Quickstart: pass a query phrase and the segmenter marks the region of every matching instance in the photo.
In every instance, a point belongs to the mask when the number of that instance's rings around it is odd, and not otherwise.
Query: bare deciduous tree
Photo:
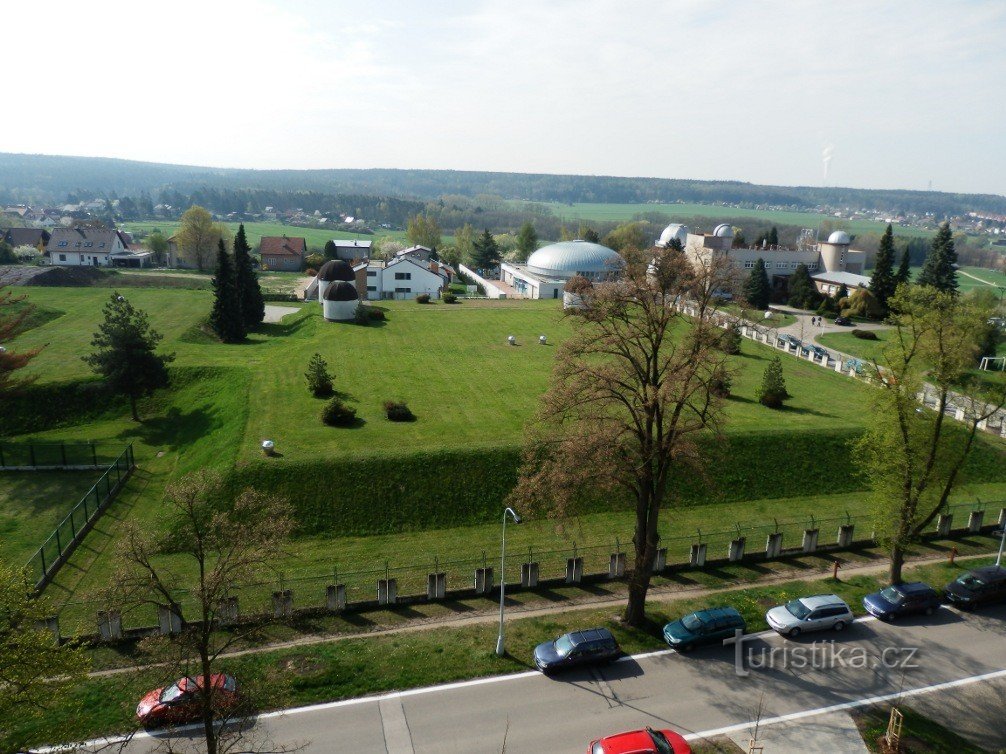
[[[513,494],[514,503],[561,515],[574,514],[600,495],[622,494],[635,509],[634,559],[629,576],[629,596],[623,619],[636,627],[644,623],[644,607],[658,546],[658,521],[661,508],[675,504],[675,485],[682,475],[701,470],[705,462],[699,437],[717,429],[722,417],[722,396],[715,387],[727,373],[726,357],[715,345],[722,332],[712,316],[717,295],[736,286],[736,273],[727,259],[721,255],[691,256],[676,248],[622,251],[627,263],[618,280],[596,285],[582,294],[584,308],[572,311],[573,335],[559,347],[552,379],[530,431],[519,480]],[[695,316],[686,315],[674,305],[687,303]]]
[[[120,553],[121,565],[112,588],[103,596],[106,602],[128,608],[144,605],[165,606],[182,620],[181,632],[160,650],[174,672],[195,677],[199,685],[198,700],[202,710],[203,736],[207,754],[244,751],[276,751],[275,746],[249,747],[247,726],[221,724],[216,695],[220,693],[211,682],[211,677],[220,671],[220,656],[244,636],[239,630],[220,631],[220,617],[226,600],[265,571],[280,552],[280,548],[294,527],[289,505],[248,488],[232,499],[224,497],[218,475],[201,471],[168,486],[165,519],[152,535],[136,524],[128,524]],[[246,692],[237,708],[228,709],[225,715],[231,719],[254,711],[254,701]],[[170,560],[160,557],[167,551],[174,555]]]

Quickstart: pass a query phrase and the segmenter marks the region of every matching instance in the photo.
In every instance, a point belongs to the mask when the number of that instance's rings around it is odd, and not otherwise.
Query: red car
[[[202,719],[201,705],[199,696],[203,678],[184,677],[167,687],[155,689],[144,696],[137,706],[136,713],[141,724],[146,727],[197,722]],[[210,679],[213,690],[213,704],[215,714],[221,714],[233,709],[238,700],[236,680],[231,676],[224,674],[213,674]]]
[[[595,740],[589,745],[587,754],[691,754],[692,750],[683,737],[671,730],[655,730],[647,726],[646,729],[621,733]]]

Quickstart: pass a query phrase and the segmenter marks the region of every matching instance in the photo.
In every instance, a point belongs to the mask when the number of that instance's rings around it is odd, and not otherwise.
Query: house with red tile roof
[[[284,236],[278,237],[262,236],[259,247],[262,269],[288,271],[300,271],[303,266],[303,262],[306,251],[306,239],[302,237],[292,237]]]

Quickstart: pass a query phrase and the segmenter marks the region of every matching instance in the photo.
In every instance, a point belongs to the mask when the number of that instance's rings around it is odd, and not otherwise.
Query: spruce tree
[[[940,227],[933,241],[917,280],[917,284],[930,286],[940,291],[956,293],[958,289],[955,267],[957,260],[957,256],[951,231],[948,222],[944,222]]]
[[[779,240],[777,228],[774,225],[770,230],[767,236],[767,241],[770,246],[778,246]]]
[[[781,408],[785,400],[790,397],[786,388],[780,356],[775,356],[766,368],[758,394],[759,401],[764,405],[771,408]]]
[[[771,290],[764,261],[760,257],[744,285],[743,296],[751,306],[757,309],[763,310],[767,309],[769,303]]]
[[[331,260],[337,258],[337,249],[336,245],[333,240],[328,240],[324,246],[324,256],[326,260]],[[241,227],[243,228],[243,224]]]
[[[316,397],[322,398],[334,395],[333,376],[329,373],[327,362],[319,353],[315,353],[311,358],[308,364],[308,368],[305,375],[310,392]]]
[[[491,270],[499,263],[500,259],[498,244],[488,229],[485,229],[483,233],[473,242],[473,262],[476,268],[485,271]]]
[[[820,296],[806,266],[800,263],[789,280],[789,304],[799,309],[813,309],[819,304]]]
[[[233,263],[225,248],[222,239],[218,246],[217,270],[212,282],[214,291],[214,302],[210,317],[210,325],[219,338],[226,343],[235,343],[243,340],[247,332],[242,314],[240,297],[237,286],[236,275]]]
[[[235,278],[240,304],[242,318],[246,330],[251,330],[261,324],[264,319],[264,301],[260,285],[255,271],[252,266],[250,251],[243,224],[241,224],[234,240],[234,258]]]
[[[895,274],[895,287],[911,283],[911,261],[909,248],[906,246],[903,252],[897,272]]]
[[[155,352],[156,346],[163,336],[150,328],[146,313],[133,307],[123,296],[113,291],[110,301],[104,306],[104,320],[93,337],[91,344],[96,350],[82,359],[106,380],[112,390],[129,396],[132,419],[139,422],[136,402],[139,397],[152,393],[155,389],[168,386],[169,378],[166,365],[173,360],[174,355],[160,355]]]
[[[886,313],[888,307],[888,299],[894,295],[898,282],[894,269],[895,253],[892,224],[888,224],[880,242],[874,269],[869,288],[871,293]]]

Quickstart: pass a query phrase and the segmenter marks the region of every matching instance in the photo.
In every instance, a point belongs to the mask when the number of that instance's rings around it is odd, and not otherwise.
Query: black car
[[[838,316],[834,321],[834,325],[845,326],[850,326],[854,323],[848,318],[843,316]]]
[[[539,670],[545,673],[581,665],[605,663],[618,658],[622,653],[614,637],[608,629],[600,628],[572,632],[561,636],[555,640],[539,644],[534,651],[534,661]]]
[[[947,585],[945,589],[947,600],[952,604],[961,608],[966,609],[980,605],[1006,601],[1006,568],[995,566],[987,566],[966,573]]]
[[[889,620],[902,616],[921,613],[931,615],[941,604],[940,596],[933,588],[922,582],[913,582],[890,586],[880,591],[870,594],[863,598],[864,608],[871,614],[882,620]]]
[[[663,636],[668,645],[679,651],[688,651],[695,647],[706,644],[722,644],[723,639],[734,638],[736,630],[746,631],[746,623],[738,611],[730,606],[703,610],[685,616],[681,619],[664,625]]]

